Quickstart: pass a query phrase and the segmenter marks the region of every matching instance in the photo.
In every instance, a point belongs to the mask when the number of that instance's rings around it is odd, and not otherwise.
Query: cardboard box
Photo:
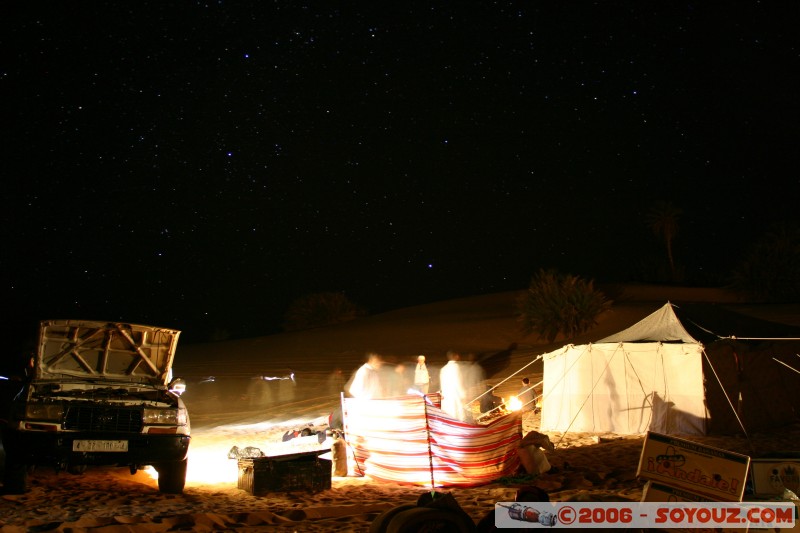
[[[705,496],[648,481],[645,486],[641,502],[706,502],[711,500]],[[745,532],[756,533],[772,533],[774,530],[768,528],[755,526],[748,524],[747,527],[739,528],[732,527],[696,528],[691,529],[675,528],[664,528],[655,530],[667,533],[741,533]],[[800,502],[795,500],[794,504],[797,508],[795,515],[795,525],[792,529],[780,528],[780,532],[800,532]],[[746,495],[742,501],[748,502],[773,501]]]
[[[696,493],[680,488],[673,487],[652,481],[648,481],[643,489],[642,502],[707,502],[716,501],[708,496]]]
[[[298,491],[315,492],[331,488],[331,475],[332,465],[330,460],[318,456],[327,450],[320,451],[238,460],[239,473],[238,478],[238,488],[246,491],[254,495],[258,495],[268,492],[283,492]]]
[[[753,487],[753,492],[757,495],[766,495],[782,496],[785,488],[800,496],[800,452],[787,453],[785,457],[775,457],[755,458],[751,459],[751,479]]]
[[[662,485],[683,489],[693,493],[708,496],[711,501],[741,501],[751,459],[747,456],[673,437],[648,431],[642,450],[637,476],[643,479],[654,481]]]
[[[649,480],[645,485],[641,502],[709,502],[714,501],[710,497],[681,489],[660,484]],[[674,533],[702,533],[706,532],[713,533],[741,533],[747,531],[752,533],[763,532],[772,532],[769,528],[759,527],[748,524],[746,528],[724,527],[688,529],[674,528],[660,529],[659,531]],[[743,498],[743,502],[766,502],[775,501],[750,495]],[[782,528],[781,532],[787,531],[796,532],[800,531],[800,521],[796,512],[795,526],[791,529]],[[800,513],[800,502],[794,502]]]

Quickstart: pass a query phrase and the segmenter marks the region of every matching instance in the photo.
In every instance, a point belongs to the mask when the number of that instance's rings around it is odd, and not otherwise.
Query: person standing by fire
[[[522,405],[521,409],[523,413],[526,413],[534,410],[535,406],[535,391],[533,386],[531,385],[528,377],[524,377],[521,383],[521,387],[517,396]]]

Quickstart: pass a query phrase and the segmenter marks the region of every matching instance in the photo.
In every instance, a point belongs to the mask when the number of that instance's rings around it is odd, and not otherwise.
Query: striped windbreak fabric
[[[348,398],[343,400],[345,434],[349,448],[348,453],[356,475],[361,474],[377,480],[431,486],[476,486],[492,482],[503,476],[513,475],[520,465],[517,450],[521,437],[521,419],[518,411],[498,418],[487,425],[476,425],[455,420],[439,408],[439,394],[432,394],[425,397],[413,396],[371,400]]]

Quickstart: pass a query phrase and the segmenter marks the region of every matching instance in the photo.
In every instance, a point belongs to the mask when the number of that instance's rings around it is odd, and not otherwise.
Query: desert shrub
[[[528,288],[517,300],[518,316],[525,334],[535,333],[552,343],[561,332],[568,338],[584,332],[597,323],[597,316],[611,307],[611,301],[607,299],[604,293],[594,288],[594,282],[569,274],[562,274],[552,270],[541,270],[534,275]]]
[[[285,331],[294,331],[336,324],[349,321],[366,314],[365,310],[352,302],[342,292],[325,292],[306,295],[295,300],[291,303],[284,317],[284,323],[283,327]]]
[[[766,302],[789,302],[800,301],[800,229],[788,226],[778,226],[759,240],[750,251],[735,267],[732,273],[731,287],[749,298]]]

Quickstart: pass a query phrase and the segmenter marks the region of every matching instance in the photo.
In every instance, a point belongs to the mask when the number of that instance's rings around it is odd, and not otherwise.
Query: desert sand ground
[[[226,456],[232,446],[255,446],[274,456],[301,441],[281,443],[283,433],[325,418],[338,403],[341,385],[362,362],[366,351],[378,351],[390,361],[412,363],[417,354],[426,354],[433,369],[444,364],[446,350],[455,349],[485,362],[487,379],[503,397],[516,393],[522,375],[540,381],[542,365],[530,364],[534,357],[564,344],[564,338],[550,344],[520,333],[514,314],[514,293],[504,293],[426,305],[368,317],[339,326],[252,339],[179,347],[174,370],[188,379],[189,387],[185,397],[192,418],[193,432],[186,488],[182,495],[160,495],[152,473],[141,471],[132,476],[125,468],[94,468],[79,476],[39,468],[29,476],[30,492],[0,497],[0,531],[136,531],[213,530],[368,531],[372,519],[393,506],[413,503],[431,488],[379,483],[366,477],[333,477],[331,489],[315,493],[300,492],[253,495],[237,487],[238,465]],[[495,501],[512,501],[519,487],[532,482],[558,502],[582,494],[638,501],[644,484],[635,476],[644,436],[547,433],[557,449],[547,455],[555,469],[532,480],[500,482],[473,488],[437,489],[449,493],[476,522],[494,508]],[[771,311],[759,306],[744,306],[728,293],[699,290],[683,292],[672,289],[645,287],[617,294],[616,304],[584,338],[597,339],[624,328],[669,301],[713,301],[741,307],[752,314],[798,325],[797,308],[781,307]],[[740,453],[798,450],[800,424],[763,434],[737,437],[708,436],[692,440]],[[531,412],[523,418],[523,432],[538,430],[538,417]],[[253,380],[254,376],[271,376],[275,381]]]

